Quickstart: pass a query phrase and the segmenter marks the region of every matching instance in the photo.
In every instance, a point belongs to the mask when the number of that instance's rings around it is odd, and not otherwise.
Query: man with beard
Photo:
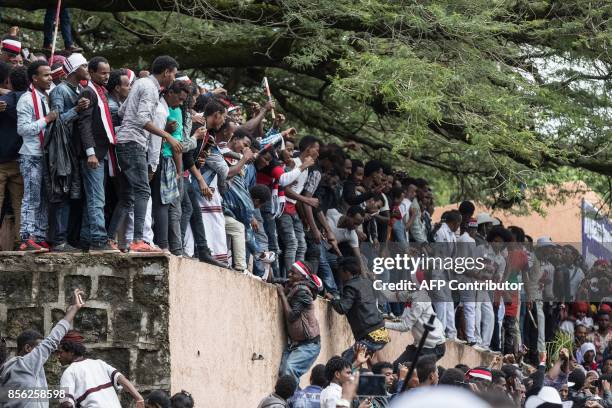
[[[80,141],[79,153],[86,204],[83,210],[81,236],[81,241],[92,252],[107,253],[118,252],[116,244],[108,239],[105,224],[104,212],[105,200],[105,169],[109,163],[112,168],[116,168],[116,161],[113,148],[116,142],[115,134],[108,102],[108,92],[106,88],[110,74],[110,65],[104,57],[93,57],[87,66],[91,80],[83,91],[81,96],[89,100],[89,107],[80,113],[78,122]]]

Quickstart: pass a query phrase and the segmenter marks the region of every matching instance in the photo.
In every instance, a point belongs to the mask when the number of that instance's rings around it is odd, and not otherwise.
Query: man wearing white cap
[[[477,225],[478,231],[475,237],[474,237],[476,241],[477,245],[487,245],[486,237],[489,230],[493,225],[494,221],[496,221],[490,214],[482,212],[478,214],[476,218]]]
[[[88,108],[89,100],[80,96],[83,89],[81,81],[89,81],[89,74],[87,68],[87,61],[82,54],[74,53],[64,61],[64,69],[68,77],[50,92],[50,107],[59,113],[59,117],[66,126],[69,133],[69,137],[73,138],[73,133],[78,132],[76,122],[80,112]],[[48,240],[53,246],[53,251],[60,252],[72,252],[77,250],[67,243],[69,225],[70,203],[70,197],[58,197],[58,202],[50,203],[50,212]]]

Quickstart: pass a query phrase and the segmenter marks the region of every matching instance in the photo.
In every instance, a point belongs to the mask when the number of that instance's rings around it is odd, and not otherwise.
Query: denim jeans
[[[171,203],[168,212],[168,239],[170,252],[175,255],[182,255],[183,244],[182,241],[181,225],[182,211],[182,199],[184,195],[184,190],[183,179],[182,177],[177,181],[180,197]]]
[[[181,218],[181,235],[184,241],[185,233],[187,229],[187,225],[190,225],[194,239],[195,247],[195,252],[200,258],[205,251],[209,251],[201,211],[199,204],[198,192],[195,189],[192,183],[185,180],[183,184],[186,194],[186,198],[183,199],[183,204]],[[192,208],[190,211],[188,207]]]
[[[15,225],[14,238],[16,243],[21,240],[20,229],[21,209],[21,205],[23,198],[23,178],[19,166],[19,162],[15,160],[0,164],[0,206],[4,203],[3,211],[6,208],[12,208],[13,212]],[[0,226],[2,223],[2,216],[0,216]]]
[[[20,235],[22,240],[26,240],[32,238],[38,241],[44,241],[47,235],[48,221],[47,200],[44,196],[43,169],[42,157],[27,155],[22,155],[20,159],[20,171],[22,175],[24,187],[21,208],[21,220]]]
[[[328,261],[328,253],[322,241],[319,245],[320,245],[320,256],[317,274],[321,279],[325,289],[328,292],[334,294],[338,292],[338,289],[335,281],[333,272],[330,264]]]
[[[287,276],[287,272],[296,260],[304,260],[304,256],[306,251],[306,244],[302,222],[297,214],[290,214],[284,213],[277,219],[277,227],[279,236],[284,245],[284,266],[283,277]]]
[[[113,216],[108,231],[108,238],[114,239],[119,225],[126,222],[128,213],[133,209],[134,213],[134,228],[133,241],[139,241],[143,239],[143,231],[148,201],[151,194],[148,179],[148,167],[146,157],[146,148],[135,142],[129,142],[115,146],[119,166],[121,170],[119,177],[120,188],[119,197],[119,201],[113,213]]]
[[[66,8],[61,8],[60,13],[60,27],[65,46],[67,48],[71,47],[73,44],[71,29],[71,19],[69,10]],[[47,8],[44,20],[44,47],[51,46],[53,40],[54,26],[56,11],[56,7]]]
[[[107,235],[105,225],[104,211],[105,201],[105,170],[107,161],[104,159],[99,161],[99,166],[94,169],[90,168],[87,164],[87,160],[81,160],[81,167],[85,198],[85,207],[82,213],[82,217],[81,240],[82,244],[93,246],[101,246],[105,244],[107,240]]]
[[[406,235],[406,231],[405,226],[402,220],[395,220],[393,223],[392,230],[394,241],[399,242],[407,242]]]
[[[154,243],[162,249],[169,249],[169,243],[168,236],[169,228],[169,214],[170,204],[162,204],[161,199],[160,185],[161,183],[161,166],[159,166],[150,184],[151,190],[151,195],[153,204],[152,209],[152,214],[154,222],[153,226],[154,236]]]
[[[281,277],[280,268],[279,269],[280,250],[278,240],[276,222],[275,218],[271,211],[272,211],[271,201],[269,201],[261,207],[260,211],[263,222],[264,230],[268,240],[268,250],[273,252],[277,254],[277,259],[272,265],[273,273],[275,277]]]
[[[249,261],[251,254],[254,258],[253,263],[253,274],[262,277],[265,271],[262,261],[258,260],[258,255],[263,252],[256,238],[256,234],[251,226],[252,225],[245,225],[245,232],[246,240],[245,238],[246,252],[246,262],[248,266]]]
[[[292,375],[297,380],[298,384],[301,376],[305,374],[316,360],[320,351],[320,342],[311,342],[309,343],[302,343],[296,346],[294,345],[288,345],[284,351],[282,357],[279,372],[279,376],[286,375]]]
[[[59,202],[49,204],[49,212],[47,241],[55,245],[59,245],[65,243],[68,237],[68,230],[70,218],[70,200],[66,198]]]

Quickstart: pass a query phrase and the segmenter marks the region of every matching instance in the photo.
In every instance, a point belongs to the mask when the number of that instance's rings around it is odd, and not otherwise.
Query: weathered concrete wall
[[[87,293],[86,306],[77,315],[73,326],[86,337],[86,344],[92,357],[103,359],[121,371],[143,391],[154,389],[170,389],[170,359],[168,343],[168,261],[166,257],[111,255],[102,256],[49,254],[45,255],[12,255],[0,254],[0,331],[9,341],[9,345],[14,352],[16,338],[23,329],[34,328],[45,334],[49,333],[53,325],[62,318],[72,292],[78,286]],[[49,384],[58,384],[61,369],[55,357],[51,357],[46,367]],[[129,401],[129,396],[123,394],[124,401]]]
[[[261,398],[273,390],[284,345],[286,340],[282,312],[275,287],[231,271],[202,265],[191,260],[172,257],[170,264],[169,290],[170,294],[170,319],[171,387],[173,393],[185,389],[192,393],[198,406],[212,406],[222,401],[224,407],[233,408],[256,407]],[[317,363],[325,363],[331,356],[339,354],[353,343],[352,335],[345,318],[334,312],[327,301],[319,299],[316,305],[318,318],[321,328],[322,347]],[[491,356],[456,343],[448,342],[446,355],[439,363],[450,368],[461,361],[470,366],[475,366],[488,363]],[[407,345],[412,343],[411,334],[392,332],[392,341],[381,353],[382,358],[391,361],[398,357]],[[308,374],[302,378],[302,384],[307,385]]]
[[[79,313],[74,327],[83,332],[93,357],[104,359],[127,375],[141,391],[160,389],[176,392],[185,389],[192,393],[198,406],[248,407],[257,405],[259,400],[273,389],[286,338],[283,317],[275,287],[228,270],[212,267],[190,259],[161,256],[112,255],[100,256],[78,255],[0,255],[0,330],[8,339],[12,348],[16,337],[23,329],[34,327],[46,334],[62,315],[72,290],[78,286],[88,293],[87,306]],[[321,329],[322,347],[317,363],[325,363],[331,356],[339,354],[353,343],[353,339],[345,317],[334,312],[326,301],[319,299],[316,306]],[[490,357],[455,343],[447,343],[447,353],[440,363],[444,366],[453,366],[460,361],[472,366],[486,364]],[[392,341],[381,353],[382,359],[394,360],[412,340],[410,334],[393,332]],[[47,365],[49,384],[57,384],[61,370],[53,356]],[[129,397],[124,395],[124,406],[128,406]],[[303,386],[309,381],[307,375],[302,378]]]

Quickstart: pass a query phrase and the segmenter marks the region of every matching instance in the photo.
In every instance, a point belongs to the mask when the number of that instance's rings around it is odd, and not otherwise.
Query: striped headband
[[[16,55],[20,53],[21,51],[21,42],[17,40],[9,39],[8,38],[2,41],[2,51],[5,52],[11,53]]]
[[[83,55],[79,53],[72,53],[64,62],[64,68],[68,76],[75,71],[81,66],[87,64],[87,61]]]
[[[465,375],[466,380],[471,378],[475,378],[485,380],[491,382],[492,380],[492,374],[489,370],[481,368],[475,368],[467,371]]]
[[[306,264],[301,261],[296,261],[292,266],[292,268],[306,278],[311,280],[319,290],[323,286],[321,281],[319,277],[313,274],[310,269]]]
[[[134,82],[136,76],[134,72],[134,71],[131,70],[126,68],[125,70],[127,74],[127,75],[130,85]]]

